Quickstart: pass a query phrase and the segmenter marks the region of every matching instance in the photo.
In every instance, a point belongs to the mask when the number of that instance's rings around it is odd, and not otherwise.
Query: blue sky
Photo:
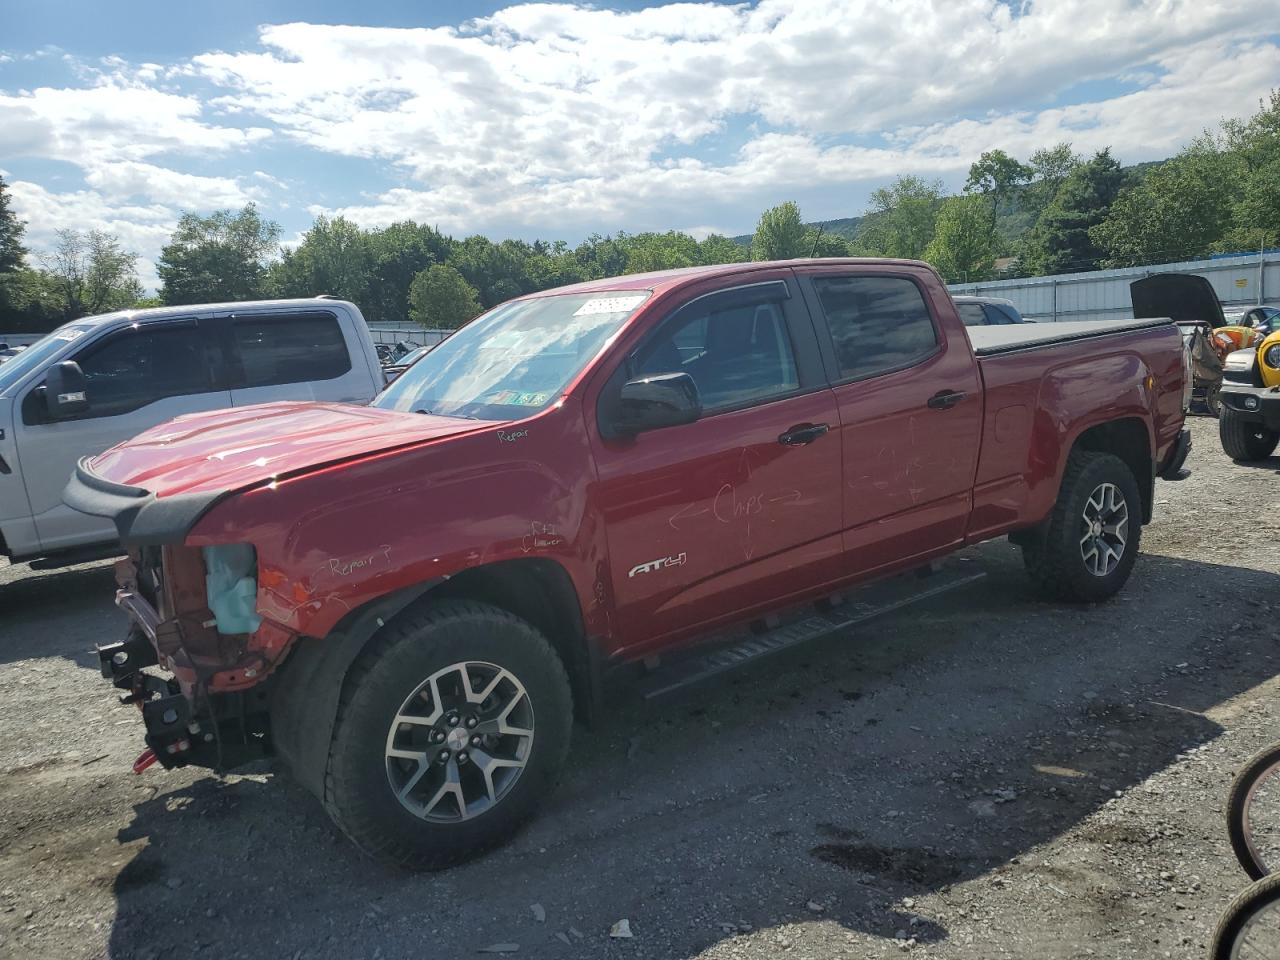
[[[862,213],[870,191],[903,173],[935,178],[956,190],[979,152],[998,146],[1021,158],[1065,139],[1081,154],[1108,146],[1126,163],[1166,156],[1225,116],[1246,116],[1280,79],[1280,34],[1258,35],[1258,24],[1274,23],[1273,0],[1244,0],[1220,7],[1182,0],[1061,0],[1007,4],[991,0],[769,0],[738,4],[521,4],[224,0],[217,4],[8,0],[0,42],[0,165],[36,253],[48,247],[59,227],[110,229],[139,254],[144,283],[154,283],[153,260],[183,209],[204,211],[256,202],[294,240],[319,215],[343,215],[371,227],[407,218],[432,223],[453,234],[578,239],[592,232],[679,228],[699,234],[748,232],[763,208],[793,198],[811,220]]]

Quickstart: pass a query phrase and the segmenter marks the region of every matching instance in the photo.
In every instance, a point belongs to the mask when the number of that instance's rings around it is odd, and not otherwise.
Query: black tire
[[[1220,387],[1214,386],[1206,389],[1205,394],[1205,407],[1208,415],[1215,418],[1219,418],[1224,408],[1221,397]]]
[[[1260,952],[1248,954],[1237,952],[1237,941],[1246,934],[1246,927],[1255,917],[1267,910],[1280,910],[1280,874],[1269,876],[1252,884],[1235,897],[1226,907],[1215,930],[1210,947],[1210,960],[1238,960],[1243,957],[1272,957],[1280,953],[1280,946],[1271,939],[1259,945]]]
[[[1221,444],[1225,452],[1234,460],[1248,462],[1264,460],[1271,456],[1280,441],[1280,433],[1267,429],[1258,423],[1246,420],[1229,407],[1224,407],[1219,418],[1219,428]]]
[[[1233,851],[1242,868],[1251,879],[1256,881],[1269,874],[1268,865],[1262,862],[1258,853],[1251,849],[1247,838],[1245,822],[1251,792],[1267,772],[1280,765],[1280,742],[1266,748],[1254,755],[1236,775],[1229,794],[1226,813],[1228,834]]]
[[[342,690],[326,773],[325,806],[335,823],[363,852],[380,861],[410,869],[438,869],[466,860],[508,840],[556,785],[567,755],[573,716],[572,694],[563,663],[545,638],[528,623],[499,608],[477,602],[450,600],[415,604],[382,628],[352,667]],[[525,764],[505,794],[499,793],[492,806],[475,816],[446,823],[430,821],[403,806],[392,787],[390,751],[393,721],[430,677],[459,663],[491,664],[506,671],[522,685],[533,720]],[[455,754],[455,770],[464,765],[466,745]],[[418,731],[418,726],[396,725],[397,731]],[[426,727],[424,736],[435,736],[434,728]],[[465,803],[449,801],[461,810]]]
[[[1055,505],[1049,519],[1044,536],[1024,543],[1022,548],[1025,566],[1036,590],[1048,599],[1076,602],[1096,602],[1109,598],[1121,589],[1131,573],[1139,549],[1142,526],[1142,501],[1137,482],[1127,464],[1113,454],[1076,450],[1069,457]],[[1114,567],[1099,575],[1092,572],[1086,562],[1081,543],[1085,528],[1083,514],[1090,499],[1103,484],[1110,484],[1123,500],[1127,516],[1124,543]]]

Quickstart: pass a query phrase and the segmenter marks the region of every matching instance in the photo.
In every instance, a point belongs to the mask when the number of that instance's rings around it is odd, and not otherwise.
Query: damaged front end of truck
[[[102,675],[123,693],[120,702],[137,706],[142,713],[147,748],[133,766],[139,772],[156,762],[167,768],[192,765],[228,770],[269,754],[267,686],[262,681],[285,655],[295,636],[256,613],[257,559],[253,546],[241,543],[199,547],[183,544],[186,532],[219,497],[215,494],[195,494],[158,498],[144,489],[102,479],[82,460],[63,495],[67,503],[80,511],[113,519],[129,555],[116,563],[116,604],[131,620],[125,640],[97,647]]]

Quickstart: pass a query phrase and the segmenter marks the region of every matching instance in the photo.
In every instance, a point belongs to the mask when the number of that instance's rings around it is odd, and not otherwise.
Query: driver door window
[[[633,372],[635,377],[677,372],[688,373],[696,383],[705,414],[734,409],[794,393],[799,387],[799,375],[780,301],[703,310],[672,324],[639,352]]]
[[[86,417],[111,417],[132,411],[167,397],[203,393],[213,389],[205,344],[196,326],[192,324],[151,330],[143,328],[114,336],[99,347],[92,348],[76,359],[85,376],[90,407]]]

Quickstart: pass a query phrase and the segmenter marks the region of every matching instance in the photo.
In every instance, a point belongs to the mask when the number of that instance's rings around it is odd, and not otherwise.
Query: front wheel
[[[1044,536],[1023,546],[1024,563],[1037,589],[1047,598],[1090,603],[1106,599],[1118,592],[1127,580],[1136,560],[1142,528],[1142,505],[1138,485],[1128,465],[1118,457],[1106,453],[1077,450],[1070,455],[1059,493]]]
[[[1280,875],[1272,875],[1256,882],[1247,888],[1228,904],[1215,930],[1210,950],[1210,960],[1274,960],[1280,948]]]
[[[1264,460],[1271,456],[1280,441],[1280,433],[1267,429],[1257,422],[1244,419],[1240,414],[1228,407],[1224,407],[1219,418],[1219,428],[1221,444],[1225,452],[1234,460],[1247,462]]]
[[[383,628],[353,666],[344,686],[328,762],[324,801],[333,820],[361,850],[377,859],[411,869],[438,869],[467,859],[509,839],[555,785],[566,758],[572,722],[571,688],[561,661],[546,639],[528,623],[499,608],[466,600],[416,604]]]
[[[1280,864],[1280,744],[1273,744],[1251,758],[1236,775],[1228,797],[1227,810],[1227,829],[1232,848],[1242,868],[1251,879],[1257,880],[1274,872]]]

